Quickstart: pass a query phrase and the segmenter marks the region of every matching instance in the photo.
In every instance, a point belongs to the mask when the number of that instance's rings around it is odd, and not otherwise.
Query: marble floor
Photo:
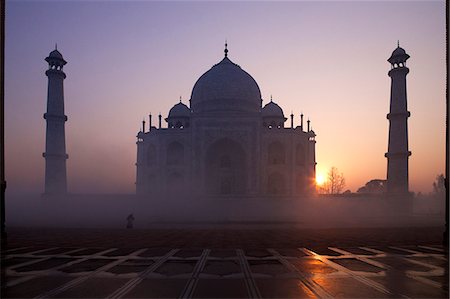
[[[2,252],[2,274],[5,287],[3,296],[7,298],[448,298],[448,255],[439,243],[415,245],[390,245],[385,242],[347,246],[327,246],[317,242],[318,246],[292,247],[281,246],[241,248],[171,247],[106,247],[100,242],[95,246],[77,246],[76,241],[68,246],[46,246],[42,244],[22,246],[12,245]],[[65,236],[70,240],[70,235]]]

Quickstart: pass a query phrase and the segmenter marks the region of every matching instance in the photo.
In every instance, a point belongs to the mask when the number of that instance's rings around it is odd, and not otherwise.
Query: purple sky
[[[408,108],[412,112],[409,120],[410,160],[410,186],[413,191],[429,192],[436,175],[444,172],[445,128],[445,1],[409,2],[405,1],[385,2],[173,2],[128,1],[124,2],[6,1],[6,67],[5,71],[6,149],[8,192],[43,192],[45,124],[42,114],[46,111],[47,78],[44,73],[47,65],[44,59],[56,44],[67,61],[65,87],[66,113],[69,118],[66,128],[69,191],[74,192],[134,192],[136,150],[135,137],[143,118],[149,113],[165,115],[182,95],[184,103],[188,101],[195,81],[214,64],[222,59],[224,39],[228,40],[229,58],[252,75],[259,85],[265,105],[272,95],[287,116],[293,111],[299,125],[299,114],[303,112],[318,135],[316,141],[317,172],[324,175],[331,166],[336,166],[345,176],[348,188],[354,191],[372,178],[386,178],[386,157],[390,84],[388,59],[398,41],[411,57],[408,62]]]

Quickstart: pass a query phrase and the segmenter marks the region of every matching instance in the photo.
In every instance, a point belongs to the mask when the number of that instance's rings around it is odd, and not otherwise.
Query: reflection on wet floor
[[[372,258],[372,260],[376,261],[389,266],[398,270],[403,271],[409,270],[414,271],[418,271],[425,272],[430,270],[430,268],[426,266],[422,265],[416,264],[407,259],[395,257],[393,256],[388,256],[386,257],[382,257]]]
[[[361,298],[448,298],[448,259],[440,246],[427,246],[377,247],[342,247],[254,249],[217,249],[185,248],[181,249],[161,248],[25,248],[9,249],[1,266],[6,268],[7,280],[6,296],[12,298],[152,298],[320,298],[326,297]]]
[[[352,271],[373,272],[377,273],[383,270],[382,268],[372,265],[362,261],[355,258],[348,258],[344,259],[337,259],[331,260],[334,262]]]
[[[308,274],[329,274],[337,271],[337,270],[327,265],[321,261],[317,259],[307,258],[309,259],[302,259],[289,261],[298,269],[298,271]]]
[[[272,276],[276,276],[291,272],[288,268],[278,261],[276,260],[249,260],[250,269],[253,274],[264,274]]]

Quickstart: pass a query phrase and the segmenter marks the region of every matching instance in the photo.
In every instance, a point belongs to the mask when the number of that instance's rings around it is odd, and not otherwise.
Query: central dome
[[[193,88],[191,96],[191,107],[194,113],[216,111],[218,112],[223,111],[260,112],[262,103],[260,90],[256,82],[248,73],[241,69],[238,65],[234,63],[226,56],[222,61],[215,65],[198,79]]]

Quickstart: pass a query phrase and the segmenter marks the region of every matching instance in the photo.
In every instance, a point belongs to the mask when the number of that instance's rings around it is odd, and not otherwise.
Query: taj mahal
[[[239,196],[272,196],[276,197],[295,196],[305,196],[315,191],[315,133],[310,128],[310,120],[307,121],[307,128],[303,128],[303,115],[301,115],[301,125],[294,128],[293,115],[291,115],[291,126],[285,127],[286,118],[282,108],[271,99],[269,103],[263,106],[260,89],[253,77],[228,58],[228,50],[225,44],[225,54],[223,59],[200,77],[194,85],[188,106],[181,101],[173,106],[165,119],[168,127],[162,128],[162,118],[160,114],[158,127],[152,126],[150,117],[150,128],[145,132],[145,121],[137,137],[137,168],[136,191],[137,195],[162,196],[177,196],[177,194],[193,194],[197,196],[220,197]]]
[[[137,134],[136,179],[136,191],[134,197],[164,201],[163,206],[167,205],[165,199],[198,198],[213,203],[211,209],[221,209],[213,199],[227,198],[255,200],[261,205],[263,199],[295,199],[291,200],[267,200],[269,204],[282,202],[289,209],[287,202],[303,202],[315,196],[316,158],[316,135],[308,118],[304,127],[304,115],[300,115],[299,125],[294,127],[294,115],[290,113],[290,123],[282,109],[271,96],[264,106],[260,89],[254,78],[228,57],[228,50],[225,42],[224,57],[201,76],[194,85],[188,105],[181,100],[170,109],[163,125],[163,115],[158,115],[157,125],[153,126],[150,114],[148,129],[144,119],[141,129]],[[391,66],[388,75],[391,79],[390,111],[387,115],[389,126],[388,151],[385,155],[387,159],[387,195],[409,199],[408,168],[409,151],[407,121],[411,113],[407,110],[406,77],[409,72],[406,63],[410,56],[398,44],[388,60]],[[66,63],[61,53],[55,48],[46,59],[48,67],[45,73],[48,78],[47,112],[43,115],[47,125],[46,131],[45,166],[45,195],[67,195],[66,161],[69,157],[66,151],[65,134],[65,123],[68,119],[64,110],[63,82],[66,77],[63,68]],[[399,203],[403,210],[404,202],[396,198],[392,203]],[[230,207],[230,211],[236,212],[243,207]],[[268,215],[273,213],[273,207],[267,207]],[[248,211],[254,209],[250,204]]]
[[[316,174],[316,136],[309,119],[300,114],[298,125],[294,125],[294,114],[287,115],[277,103],[278,97],[263,99],[257,82],[250,74],[229,58],[227,46],[225,42],[224,56],[194,83],[189,101],[177,99],[165,118],[160,114],[154,119],[144,120],[136,136],[136,166],[135,192],[128,194],[81,194],[68,192],[66,163],[69,156],[66,151],[65,124],[68,120],[64,107],[64,82],[66,75],[63,69],[67,62],[56,48],[45,58],[49,68],[44,72],[48,78],[47,111],[43,116],[46,122],[45,167],[45,189],[42,196],[49,199],[49,204],[59,203],[65,209],[83,211],[78,217],[86,217],[84,211],[88,210],[94,215],[101,214],[105,205],[114,206],[114,214],[108,215],[110,223],[117,223],[123,220],[124,212],[132,213],[146,225],[150,223],[207,222],[301,222],[308,225],[321,225],[324,220],[339,223],[347,223],[353,219],[383,220],[388,210],[394,220],[398,214],[404,215],[412,212],[413,198],[409,190],[409,164],[408,119],[411,114],[408,110],[406,80],[409,69],[405,64],[410,57],[398,43],[388,60],[390,67],[387,74],[390,78],[390,105],[387,119],[389,126],[387,145],[386,190],[376,196],[349,194],[333,194],[329,197],[318,194],[315,180]],[[349,212],[360,217],[347,217]],[[62,197],[69,200],[59,202]]]

